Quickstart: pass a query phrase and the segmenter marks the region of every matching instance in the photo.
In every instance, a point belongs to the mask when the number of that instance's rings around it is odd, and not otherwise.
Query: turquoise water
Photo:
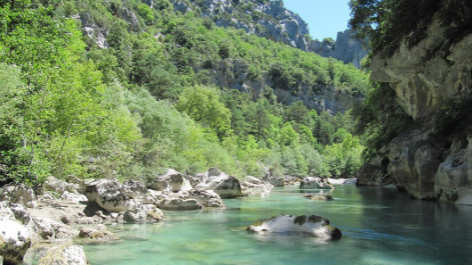
[[[83,245],[91,264],[111,264],[115,265],[128,264],[187,264],[237,265],[268,264],[360,264],[364,265],[399,264],[472,264],[472,206],[456,206],[409,199],[408,195],[399,193],[395,190],[376,188],[357,188],[353,186],[338,186],[333,194],[335,201],[315,201],[304,198],[304,194],[321,194],[320,190],[300,190],[294,187],[275,188],[268,197],[251,196],[239,199],[225,200],[228,209],[181,212],[166,212],[165,222],[151,225],[120,225],[112,226],[108,229],[124,240],[119,242]],[[324,242],[308,236],[282,235],[259,235],[246,232],[245,228],[254,221],[281,214],[311,214],[320,215],[330,220],[332,225],[339,228],[343,233],[342,240],[333,242]]]

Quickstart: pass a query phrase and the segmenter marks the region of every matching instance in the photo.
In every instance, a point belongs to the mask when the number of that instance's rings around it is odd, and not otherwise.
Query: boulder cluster
[[[206,172],[191,176],[170,169],[164,174],[148,179],[144,182],[133,180],[121,181],[105,178],[87,181],[72,177],[64,181],[51,176],[43,184],[43,194],[38,195],[26,184],[9,184],[0,188],[0,258],[1,264],[21,264],[26,252],[30,247],[39,242],[54,243],[39,260],[39,264],[89,264],[81,247],[72,243],[71,239],[79,237],[83,240],[103,241],[120,240],[103,224],[124,223],[152,223],[161,221],[164,217],[163,210],[196,210],[208,207],[225,207],[222,198],[232,198],[244,196],[242,187],[259,187],[268,192],[272,186],[264,181],[252,178],[243,185],[235,178],[213,167]]]

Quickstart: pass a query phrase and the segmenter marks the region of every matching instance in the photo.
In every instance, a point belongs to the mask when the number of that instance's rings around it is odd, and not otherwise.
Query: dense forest
[[[216,27],[211,19],[202,17],[196,12],[177,13],[168,0],[153,1],[152,8],[146,1],[96,0],[18,0],[14,1],[0,0],[0,182],[14,181],[35,184],[50,175],[62,178],[72,175],[82,178],[109,177],[142,179],[157,174],[161,169],[170,167],[183,172],[194,173],[215,167],[235,176],[252,175],[262,177],[267,169],[278,175],[338,177],[352,175],[361,164],[361,154],[364,148],[359,138],[353,135],[353,120],[349,113],[331,112],[309,108],[301,101],[286,105],[278,101],[273,89],[282,89],[293,95],[302,93],[316,95],[329,88],[361,100],[370,89],[367,74],[350,65],[299,50],[278,42],[248,34],[242,30]],[[264,84],[258,90],[244,91],[231,88],[228,84],[239,78],[234,76],[234,67],[243,68],[244,80]]]

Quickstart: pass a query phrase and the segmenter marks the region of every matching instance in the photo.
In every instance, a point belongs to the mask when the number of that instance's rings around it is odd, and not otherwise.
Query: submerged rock
[[[81,246],[75,245],[69,243],[64,245],[56,246],[49,248],[45,254],[40,258],[38,265],[90,265]]]
[[[94,228],[87,227],[81,229],[79,233],[79,237],[84,238],[86,238],[97,241],[111,241],[119,239],[112,233],[108,231],[101,226],[98,226]]]
[[[196,189],[208,190],[212,190],[216,193],[222,198],[230,198],[239,197],[243,196],[241,189],[241,186],[239,180],[215,168],[210,168],[207,172],[201,173],[196,176],[201,179],[201,183],[196,186]]]
[[[321,200],[330,201],[335,199],[330,195],[320,196],[310,195],[306,195],[303,197],[313,200]]]
[[[309,216],[305,215],[298,216],[290,215],[284,215],[282,216],[275,216],[269,219],[259,221],[248,227],[246,231],[255,232],[286,233],[297,233],[308,234],[320,238],[337,240],[341,238],[342,234],[340,230],[329,225],[330,221],[320,216],[313,215]]]
[[[334,189],[334,187],[328,180],[324,178],[312,177],[305,177],[300,183],[300,189]]]

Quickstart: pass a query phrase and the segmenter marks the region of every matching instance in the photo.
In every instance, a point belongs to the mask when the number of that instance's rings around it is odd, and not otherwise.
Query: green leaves
[[[229,111],[220,100],[220,93],[218,89],[211,87],[194,86],[196,87],[189,87],[183,90],[175,107],[180,111],[184,112],[189,115],[192,119],[206,127],[215,131],[220,134],[224,134],[230,127],[230,118],[231,116]]]

